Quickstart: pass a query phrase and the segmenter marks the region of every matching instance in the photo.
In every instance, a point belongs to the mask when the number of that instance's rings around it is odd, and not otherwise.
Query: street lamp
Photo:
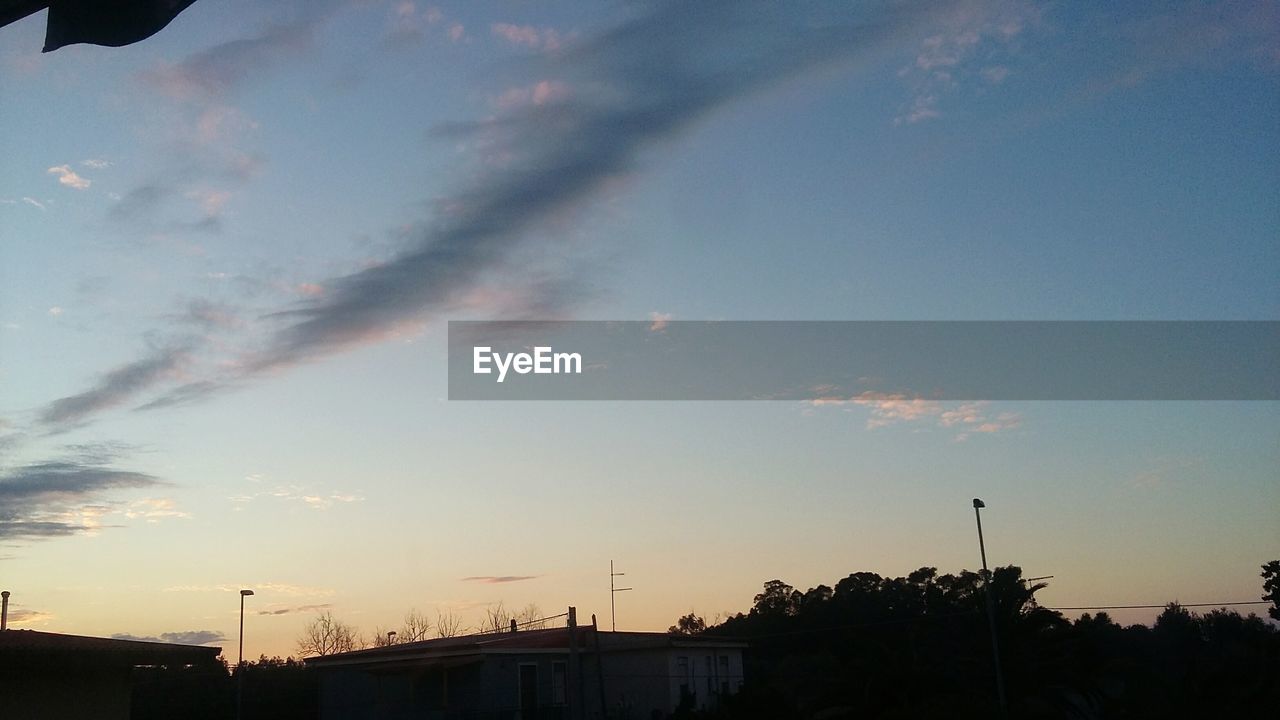
[[[237,696],[236,715],[237,719],[241,718],[242,712],[243,680],[243,650],[244,628],[244,613],[245,597],[254,595],[254,591],[250,589],[243,589],[239,591],[240,597],[239,649],[239,654],[236,673],[237,677]]]
[[[981,523],[980,509],[985,507],[985,503],[980,499],[974,498],[972,502],[975,511],[982,563],[983,573],[983,584],[990,630],[996,679],[998,701],[1002,715],[1007,716],[1007,705],[1002,671],[999,654],[993,599],[990,590],[991,574],[988,569]]]

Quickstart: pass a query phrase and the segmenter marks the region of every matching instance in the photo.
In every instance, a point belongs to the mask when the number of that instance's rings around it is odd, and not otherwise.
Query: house
[[[587,626],[521,630],[428,640],[312,658],[306,664],[320,671],[321,719],[398,720],[402,718],[513,720],[584,720],[610,718],[644,720],[668,717],[680,707],[709,708],[741,688],[743,677],[742,653],[746,643],[720,639],[652,632],[606,632]]]
[[[123,640],[61,634],[29,630],[0,629],[0,718],[7,720],[117,719],[126,720],[130,717],[132,675],[135,667],[161,665],[204,665],[221,667],[217,660],[221,648]]]

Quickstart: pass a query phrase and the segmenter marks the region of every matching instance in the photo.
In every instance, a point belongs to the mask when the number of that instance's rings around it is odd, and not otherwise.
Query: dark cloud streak
[[[672,136],[718,107],[792,76],[869,51],[912,26],[925,12],[900,6],[855,10],[844,4],[807,3],[783,4],[724,2],[664,2],[651,13],[546,60],[540,71],[565,77],[576,92],[567,99],[515,111],[493,121],[447,124],[436,131],[445,137],[492,132],[513,161],[481,171],[478,180],[442,201],[439,221],[409,249],[388,262],[322,283],[330,292],[302,307],[270,316],[286,323],[242,367],[240,379],[304,362],[388,336],[404,324],[424,322],[450,306],[460,294],[478,285],[486,272],[499,268],[539,222],[590,199],[608,180],[632,170],[641,151]],[[201,397],[220,388],[208,384],[199,387]],[[163,396],[150,407],[171,404]]]
[[[162,348],[154,351],[148,356],[117,368],[103,375],[97,383],[87,390],[77,394],[61,398],[50,403],[39,413],[39,422],[57,429],[65,429],[83,421],[90,415],[116,406],[168,379],[188,361],[190,350],[189,346]]]
[[[188,631],[170,632],[163,633],[159,636],[139,636],[123,633],[112,634],[111,638],[119,640],[191,645],[206,645],[210,643],[223,641],[227,639],[223,633],[210,630],[192,630]]]
[[[103,458],[90,456],[31,464],[3,471],[0,475],[0,539],[43,538],[72,535],[93,528],[81,519],[85,508],[102,508],[102,497],[111,491],[152,487],[166,484],[158,478],[145,473],[115,469],[97,461]]]

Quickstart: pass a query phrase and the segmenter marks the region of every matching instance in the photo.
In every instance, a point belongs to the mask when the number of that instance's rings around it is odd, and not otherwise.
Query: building
[[[0,630],[0,718],[7,720],[128,720],[130,713],[133,669],[138,666],[179,665],[221,666],[216,659],[222,648],[110,639],[24,630]]]
[[[681,706],[707,709],[741,688],[743,677],[742,653],[745,642],[647,632],[605,632],[589,627],[523,630],[412,642],[309,659],[307,665],[320,671],[322,719],[398,720],[405,717],[436,720],[584,720],[606,718],[644,720],[668,717]]]

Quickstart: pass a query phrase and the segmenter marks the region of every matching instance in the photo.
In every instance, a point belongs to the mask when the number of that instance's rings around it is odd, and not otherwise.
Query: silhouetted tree
[[[1268,610],[1268,614],[1272,619],[1280,621],[1280,560],[1273,560],[1263,565],[1261,575],[1264,579],[1262,600],[1270,601],[1272,605]]]
[[[430,621],[426,615],[415,608],[407,611],[396,639],[401,642],[414,642],[428,639],[430,630],[432,626]]]
[[[694,635],[701,633],[707,629],[707,624],[704,618],[695,614],[693,611],[677,619],[677,623],[669,628],[668,632],[673,634]]]
[[[324,610],[306,625],[297,641],[298,654],[303,657],[328,655],[360,649],[365,645],[354,627],[336,619],[330,611]]]
[[[755,596],[754,603],[751,613],[774,617],[794,615],[800,605],[802,597],[800,593],[788,584],[779,580],[772,580],[765,583],[763,592]]]
[[[441,638],[454,637],[462,633],[462,620],[450,611],[441,612],[437,611],[436,630],[436,635]]]
[[[488,606],[485,610],[485,615],[480,628],[480,632],[503,632],[509,630],[512,617],[511,613],[507,611],[502,600],[495,604]]]

